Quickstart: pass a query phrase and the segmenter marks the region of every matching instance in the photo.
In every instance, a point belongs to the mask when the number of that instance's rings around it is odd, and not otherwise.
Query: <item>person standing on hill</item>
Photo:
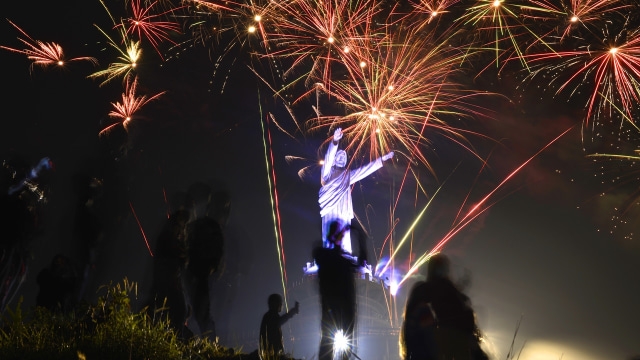
[[[280,316],[282,310],[283,300],[279,294],[273,294],[268,297],[268,310],[264,315],[261,322],[259,344],[261,359],[270,359],[274,356],[281,356],[284,352],[284,347],[281,326],[294,316],[299,313],[299,304],[297,301],[294,307],[288,312]]]
[[[427,267],[427,280],[418,283],[412,288],[406,304],[401,336],[402,353],[405,360],[488,360],[487,356],[479,345],[479,332],[475,319],[475,315],[467,295],[460,291],[450,278],[450,261],[446,255],[439,253],[429,259]]]

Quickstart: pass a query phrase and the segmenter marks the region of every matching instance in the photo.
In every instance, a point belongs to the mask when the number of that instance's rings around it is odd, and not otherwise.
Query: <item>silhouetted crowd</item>
[[[214,191],[210,185],[199,182],[192,185],[172,205],[172,210],[164,223],[155,243],[151,284],[144,303],[150,311],[161,310],[179,335],[186,339],[199,334],[216,342],[216,327],[211,311],[210,285],[212,274],[220,273],[224,265],[225,241],[223,231],[230,213],[230,197],[226,191]],[[401,351],[405,360],[483,360],[488,358],[480,346],[480,333],[469,299],[450,278],[450,263],[445,255],[437,254],[428,261],[426,279],[414,285],[407,300],[401,332]],[[318,360],[347,359],[357,356],[349,343],[343,348],[336,347],[337,337],[353,338],[356,322],[356,273],[366,265],[366,232],[357,225],[342,228],[338,222],[331,224],[324,245],[313,249],[321,306],[321,335]],[[37,274],[38,291],[36,304],[52,311],[70,311],[78,304],[87,286],[88,276],[95,263],[97,245],[104,237],[105,222],[95,203],[106,195],[102,180],[91,176],[77,176],[74,181],[78,192],[74,239],[79,244],[84,262],[79,265],[63,254],[55,255],[50,264]],[[21,164],[18,172],[16,164],[4,161],[2,189],[14,189],[2,193],[2,219],[9,235],[2,240],[2,311],[25,276],[27,243],[32,229],[37,228],[37,205],[45,196],[45,187],[37,180],[51,164],[43,160],[39,168]],[[282,315],[283,298],[279,293],[268,297],[268,310],[263,316],[259,331],[259,355],[270,359],[286,357],[281,326],[299,312],[299,303]],[[360,253],[355,257],[344,251],[341,243],[344,232],[353,230],[358,236]]]

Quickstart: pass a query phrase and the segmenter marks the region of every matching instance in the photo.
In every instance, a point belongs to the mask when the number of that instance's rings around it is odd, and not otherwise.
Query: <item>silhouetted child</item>
[[[268,306],[269,310],[263,316],[260,327],[260,336],[259,340],[260,352],[262,359],[271,358],[270,356],[281,356],[284,352],[283,338],[281,326],[294,316],[299,313],[299,302],[296,302],[294,307],[287,313],[280,315],[283,303],[282,297],[278,294],[273,294],[268,297]]]
[[[479,332],[475,320],[475,315],[471,307],[469,298],[457,288],[449,276],[450,263],[448,258],[443,254],[435,254],[427,263],[427,280],[417,283],[412,289],[406,304],[404,324],[402,330],[402,344],[405,351],[404,359],[411,360],[437,359],[444,360],[472,360],[488,359],[487,355],[480,349],[478,340]]]

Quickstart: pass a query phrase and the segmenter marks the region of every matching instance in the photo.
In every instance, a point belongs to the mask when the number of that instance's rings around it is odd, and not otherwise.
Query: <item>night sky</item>
[[[148,290],[151,258],[131,208],[135,211],[152,248],[172,201],[198,180],[230,193],[233,207],[227,228],[227,269],[214,283],[214,289],[233,283],[233,302],[216,305],[214,313],[226,347],[247,345],[231,335],[257,331],[269,294],[282,291],[262,126],[270,130],[279,209],[289,285],[303,278],[302,268],[311,258],[312,247],[320,238],[319,196],[321,145],[331,135],[330,129],[309,134],[296,131],[287,112],[248,68],[250,56],[234,48],[214,73],[217,45],[195,44],[163,61],[149,46],[143,46],[143,61],[137,70],[141,88],[147,95],[167,91],[160,99],[147,104],[129,130],[129,153],[117,162],[104,163],[104,141],[97,134],[109,124],[110,103],[120,100],[123,85],[118,79],[102,87],[86,75],[106,66],[112,57],[94,23],[109,30],[110,20],[98,1],[79,1],[31,3],[12,2],[3,6],[2,14],[36,40],[59,43],[69,57],[94,56],[101,62],[97,68],[87,62],[70,63],[63,68],[31,68],[26,56],[0,49],[2,93],[1,157],[17,158],[32,166],[47,155],[54,162],[55,170],[47,173],[48,202],[43,207],[39,231],[30,243],[29,272],[20,292],[26,306],[34,305],[37,291],[35,276],[58,252],[76,259],[80,254],[73,236],[79,178],[98,170],[108,172],[116,195],[108,200],[103,214],[113,224],[108,236],[98,245],[96,267],[87,297],[94,300],[98,286],[127,277]],[[521,360],[628,360],[640,355],[640,285],[637,205],[622,216],[619,210],[637,187],[637,180],[620,187],[611,181],[635,171],[621,162],[594,162],[583,147],[580,127],[585,116],[584,101],[552,96],[543,82],[518,87],[522,77],[519,73],[487,74],[468,81],[477,89],[502,93],[502,97],[488,97],[482,105],[492,110],[492,118],[466,120],[465,126],[490,138],[470,137],[478,153],[489,160],[480,177],[482,163],[461,148],[436,136],[428,155],[438,177],[421,168],[416,170],[430,196],[442,184],[442,189],[414,231],[414,257],[430,249],[455,221],[458,209],[480,200],[509,174],[564,131],[573,128],[535,158],[491,197],[489,209],[448,242],[443,251],[451,257],[455,278],[469,277],[468,292],[496,359],[506,358],[519,321],[514,347]],[[377,254],[390,229],[390,211],[398,195],[407,165],[406,158],[397,155],[393,162],[353,187],[355,213],[370,232],[371,252]],[[402,189],[394,217],[399,220],[394,238],[400,238],[427,201],[416,189],[415,180],[409,179]],[[0,24],[0,45],[22,49],[21,34],[6,21]],[[296,136],[291,138],[265,119],[268,112]],[[398,291],[398,304],[403,304],[412,279]],[[595,146],[604,148],[615,136],[598,136]],[[309,115],[311,103],[298,106],[302,118]],[[108,3],[112,12],[122,11],[122,2]],[[301,179],[297,171],[308,165],[310,171]],[[320,311],[303,302],[302,312]],[[625,139],[633,149],[640,139]],[[405,262],[409,252],[399,255]],[[287,156],[300,157],[286,162]]]

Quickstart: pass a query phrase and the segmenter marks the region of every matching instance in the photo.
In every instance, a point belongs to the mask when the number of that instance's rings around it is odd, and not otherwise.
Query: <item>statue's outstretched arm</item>
[[[351,171],[350,176],[350,183],[352,184],[356,182],[361,180],[374,172],[383,166],[383,161],[393,158],[394,152],[392,151],[386,154],[379,158],[357,169]]]

